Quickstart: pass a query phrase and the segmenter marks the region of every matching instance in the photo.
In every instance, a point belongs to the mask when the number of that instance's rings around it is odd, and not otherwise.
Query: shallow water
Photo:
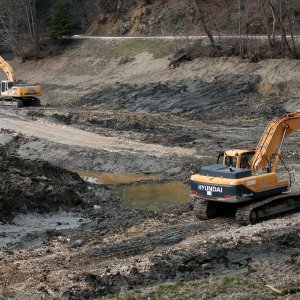
[[[123,184],[135,182],[145,180],[150,180],[159,179],[159,175],[147,174],[121,174],[107,173],[91,171],[73,171],[79,174],[84,180],[91,183],[100,184]]]
[[[39,214],[21,214],[15,217],[12,224],[6,224],[0,225],[0,247],[18,245],[19,243],[23,247],[38,247],[42,246],[42,240],[38,238],[42,233],[51,230],[57,231],[62,230],[73,229],[77,228],[83,224],[89,223],[91,220],[84,218],[82,214],[78,213],[64,212],[57,212],[59,213]]]
[[[170,204],[184,204],[190,202],[190,189],[188,185],[186,185],[179,181],[171,182],[159,184],[148,184],[133,186],[128,187],[119,189],[118,193],[120,197],[128,201],[127,203],[128,207],[133,208],[155,210],[155,211],[160,210],[166,207]]]

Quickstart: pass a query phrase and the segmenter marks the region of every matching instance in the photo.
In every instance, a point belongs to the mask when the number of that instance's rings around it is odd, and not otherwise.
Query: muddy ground
[[[252,299],[300,299],[300,270],[300,212],[244,227],[236,225],[231,215],[219,219],[200,221],[195,218],[189,204],[170,203],[160,210],[142,209],[128,206],[127,200],[119,197],[119,187],[181,180],[187,184],[191,174],[197,171],[200,165],[214,163],[218,153],[226,148],[255,146],[268,120],[283,113],[297,100],[295,94],[284,92],[284,87],[280,94],[264,95],[259,92],[260,76],[219,76],[209,83],[194,79],[138,84],[114,84],[85,95],[73,102],[24,109],[0,108],[0,172],[1,176],[0,245],[0,294],[18,299],[94,299],[105,296],[132,299],[245,299],[246,295]],[[155,175],[152,179],[117,185],[98,184],[84,181],[73,170],[95,171],[122,174],[129,173]],[[299,135],[295,134],[285,143],[285,160],[295,172],[296,181],[292,190],[300,190]],[[278,289],[281,295],[268,288],[266,284]]]

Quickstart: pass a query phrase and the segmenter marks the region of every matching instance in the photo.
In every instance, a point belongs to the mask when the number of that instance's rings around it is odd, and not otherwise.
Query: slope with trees
[[[131,0],[33,0],[0,0],[0,42],[1,50],[11,52],[23,58],[38,58],[47,47],[49,37],[60,42],[62,37],[69,36],[75,33],[94,35],[176,35],[207,34],[210,50],[203,51],[211,55],[237,55],[250,58],[255,62],[262,53],[267,57],[284,57],[299,58],[300,50],[294,35],[299,34],[300,22],[300,2],[296,0],[238,0],[234,1],[222,0],[139,0],[135,1]],[[230,35],[237,37],[230,41],[222,39],[222,35]],[[262,44],[259,38],[260,34],[266,37],[267,43]],[[198,52],[202,52],[201,45],[196,47]]]

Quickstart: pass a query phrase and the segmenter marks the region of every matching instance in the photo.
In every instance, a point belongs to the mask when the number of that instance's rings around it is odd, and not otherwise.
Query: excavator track
[[[194,215],[200,220],[205,220],[215,218],[223,215],[227,213],[231,213],[235,211],[235,219],[238,224],[243,225],[248,225],[253,224],[271,217],[277,216],[286,213],[294,211],[300,210],[300,192],[296,193],[288,193],[270,197],[262,200],[258,200],[254,202],[249,203],[238,206],[234,204],[226,203],[222,203],[211,201],[207,201],[203,199],[197,199],[194,203]]]
[[[203,220],[212,219],[222,215],[225,212],[230,208],[230,204],[228,207],[227,203],[222,203],[210,201],[208,201],[201,199],[197,199],[194,204],[194,214],[199,220]]]
[[[238,207],[235,215],[235,219],[238,224],[243,225],[249,225],[263,220],[271,217],[280,215],[284,213],[295,211],[300,209],[300,192],[296,193],[291,193],[283,194],[267,198],[263,200],[254,202]]]
[[[10,106],[19,108],[24,107],[37,107],[41,105],[40,99],[36,98],[26,99],[24,100],[18,99],[4,98],[0,98],[0,106]]]

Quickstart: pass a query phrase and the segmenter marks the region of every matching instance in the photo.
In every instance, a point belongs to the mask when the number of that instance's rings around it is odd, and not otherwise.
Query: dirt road
[[[48,140],[52,142],[72,146],[79,146],[88,148],[105,150],[111,152],[118,152],[141,153],[160,157],[160,156],[173,154],[182,155],[196,155],[196,151],[192,149],[188,149],[179,147],[165,147],[160,145],[140,143],[123,138],[108,137],[88,132],[69,126],[39,122],[22,119],[15,115],[5,113],[5,111],[0,111],[0,128],[17,132],[29,136],[34,136],[39,138]]]

